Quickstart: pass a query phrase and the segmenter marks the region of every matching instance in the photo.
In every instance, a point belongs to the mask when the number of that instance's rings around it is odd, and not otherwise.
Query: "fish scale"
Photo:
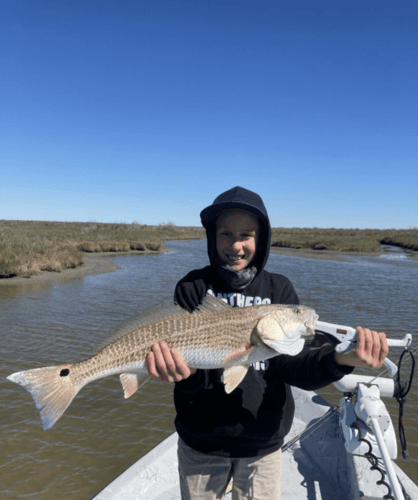
[[[125,397],[130,397],[149,377],[146,366],[146,357],[153,343],[164,341],[177,350],[191,368],[213,369],[224,368],[225,391],[229,393],[236,388],[245,376],[252,363],[270,358],[281,353],[296,354],[304,346],[300,336],[312,333],[317,317],[313,309],[306,306],[272,305],[261,305],[244,308],[232,308],[222,301],[208,294],[198,311],[191,314],[172,304],[153,309],[127,322],[114,332],[115,338],[90,358],[79,362],[13,373],[8,379],[21,385],[30,392],[40,413],[44,429],[50,429],[60,417],[82,387],[88,383],[113,374],[120,374]]]

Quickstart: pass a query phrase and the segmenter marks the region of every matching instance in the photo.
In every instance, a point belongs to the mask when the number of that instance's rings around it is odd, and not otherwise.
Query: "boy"
[[[222,370],[195,370],[188,367],[177,352],[164,343],[154,344],[147,358],[149,375],[162,380],[175,382],[174,399],[177,415],[175,423],[179,438],[178,457],[182,500],[215,500],[223,497],[230,478],[234,477],[233,500],[248,498],[266,500],[280,498],[281,447],[293,421],[294,407],[290,384],[308,390],[317,389],[338,380],[352,371],[353,366],[381,366],[388,351],[385,334],[359,328],[358,349],[342,356],[335,353],[333,345],[325,344],[319,349],[305,349],[297,356],[280,355],[251,367],[241,384],[230,394],[226,394],[221,380]],[[299,304],[299,299],[290,281],[283,276],[266,272],[264,268],[269,254],[271,234],[270,222],[263,201],[257,194],[240,187],[236,187],[218,196],[212,205],[201,211],[202,223],[206,230],[210,266],[191,272],[176,285],[174,301],[191,313],[208,293],[224,299],[232,306],[243,307],[270,303]]]

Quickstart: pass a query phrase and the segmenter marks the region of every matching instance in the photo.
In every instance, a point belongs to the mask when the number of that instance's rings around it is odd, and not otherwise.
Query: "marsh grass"
[[[65,242],[52,242],[42,239],[39,241],[32,241],[28,238],[18,241],[11,239],[4,241],[2,237],[0,244],[0,278],[7,278],[16,276],[29,277],[42,271],[53,271],[58,272],[63,269],[76,267],[84,263],[83,256],[72,244]]]
[[[111,240],[109,241],[100,241],[96,242],[88,241],[77,243],[76,248],[81,251],[90,253],[97,252],[118,252],[141,251],[161,251],[163,248],[163,242],[145,242],[119,241]]]
[[[130,224],[109,224],[92,222],[82,223],[39,221],[8,221],[2,220],[0,224],[0,278],[8,278],[16,276],[29,277],[42,271],[50,271],[59,272],[64,269],[76,267],[84,263],[83,253],[145,251],[161,252],[164,247],[163,241],[173,239],[195,239],[204,237],[204,231],[200,228],[177,227],[172,223],[149,226],[136,223]]]
[[[111,224],[90,222],[10,221],[0,220],[0,278],[19,276],[29,277],[42,271],[58,272],[64,269],[80,266],[84,262],[83,257],[84,253],[147,251],[161,252],[164,248],[164,241],[172,240],[205,238],[205,230],[199,227],[177,227],[174,223],[169,223],[152,226],[137,223],[127,224],[115,223]],[[295,228],[273,228],[272,233],[272,246],[296,249],[305,249],[318,252],[326,250],[341,252],[378,253],[382,242],[414,251],[418,251],[418,227],[407,230],[399,230]]]
[[[342,252],[376,253],[380,252],[380,244],[386,244],[398,246],[410,250],[418,250],[418,229],[414,228],[407,230],[344,229],[298,228],[277,228],[272,230],[272,246],[287,248],[317,250],[317,251],[328,250]]]

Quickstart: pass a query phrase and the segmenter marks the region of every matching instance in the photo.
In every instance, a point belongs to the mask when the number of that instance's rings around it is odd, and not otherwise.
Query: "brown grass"
[[[203,228],[193,227],[178,227],[172,223],[150,226],[137,223],[129,224],[108,224],[92,222],[82,223],[39,221],[4,221],[0,222],[0,278],[19,276],[29,277],[42,271],[59,272],[64,269],[77,267],[83,264],[83,253],[144,251],[162,252],[165,240],[198,239],[206,237]],[[356,252],[379,253],[381,243],[399,246],[412,251],[418,251],[418,227],[407,230],[379,230],[300,228],[273,228],[272,233],[272,246],[297,249],[307,249],[317,252],[328,250],[340,252]]]
[[[199,228],[178,228],[172,223],[155,226],[149,226],[136,223],[130,224],[72,223],[41,221],[4,221],[0,222],[0,278],[8,278],[16,276],[29,277],[42,271],[59,272],[64,269],[77,267],[83,264],[83,252],[119,252],[142,251],[162,252],[164,246],[164,240],[177,239],[194,239],[204,237],[204,231]]]
[[[349,252],[376,253],[380,252],[380,244],[389,244],[412,250],[418,250],[418,230],[414,229],[406,230],[339,229],[301,228],[275,228],[272,233],[272,246],[285,248],[304,249],[308,249],[317,251],[326,250],[341,252]]]
[[[29,277],[42,271],[48,271],[59,272],[63,269],[70,268],[74,268],[84,263],[82,254],[72,244],[68,243],[47,242],[46,248],[38,251],[22,252],[18,252],[12,248],[6,251],[3,246],[0,256],[0,278],[7,278],[16,276]]]

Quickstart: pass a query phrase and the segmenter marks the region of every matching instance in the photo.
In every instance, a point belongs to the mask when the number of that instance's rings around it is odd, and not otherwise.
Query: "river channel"
[[[174,241],[166,244],[169,252],[157,255],[130,255],[111,257],[120,269],[110,273],[82,277],[64,282],[29,282],[25,285],[0,287],[0,330],[1,346],[0,361],[0,498],[4,500],[25,499],[51,500],[56,498],[76,500],[89,499],[125,469],[174,431],[173,420],[172,385],[151,380],[130,399],[125,400],[117,375],[85,386],[52,430],[44,431],[30,395],[21,387],[8,381],[5,377],[17,371],[81,360],[92,355],[113,328],[119,323],[158,302],[172,300],[175,283],[190,270],[207,265],[206,241]],[[271,253],[266,270],[286,275],[293,283],[302,302],[315,308],[321,320],[345,325],[370,327],[384,331],[391,337],[401,338],[407,333],[417,333],[418,293],[418,261],[397,250],[378,256],[349,256],[343,261],[306,258]],[[397,463],[416,481],[418,474],[418,432],[414,421],[418,412],[418,397],[416,380],[406,403],[404,418],[410,461],[398,459]],[[335,405],[340,397],[331,386],[319,392]],[[398,420],[398,406],[394,400],[387,403],[396,429]],[[396,362],[401,351],[393,349],[389,357]],[[405,364],[405,379],[410,364]]]

